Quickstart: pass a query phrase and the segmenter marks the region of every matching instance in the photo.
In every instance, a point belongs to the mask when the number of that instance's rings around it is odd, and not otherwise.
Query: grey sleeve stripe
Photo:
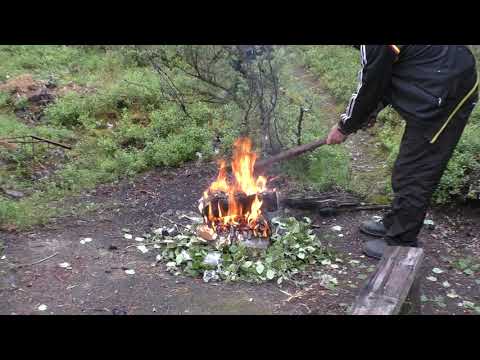
[[[357,90],[352,96],[350,100],[347,108],[346,113],[341,115],[341,118],[344,124],[345,123],[350,119],[354,108],[356,99],[358,94],[359,93],[362,86],[363,78],[363,70],[367,63],[365,45],[361,45],[360,47],[361,61],[361,68],[358,75],[358,83]]]

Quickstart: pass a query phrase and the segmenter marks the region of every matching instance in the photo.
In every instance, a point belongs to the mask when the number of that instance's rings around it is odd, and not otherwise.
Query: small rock
[[[129,275],[131,275],[135,274],[135,270],[131,269],[126,269],[128,270],[124,270],[125,273]]]
[[[460,296],[454,291],[456,290],[451,290],[446,296],[450,298],[457,298]]]
[[[38,309],[39,311],[43,311],[47,310],[48,307],[46,306],[48,305],[42,304],[39,306],[38,305]]]
[[[134,237],[132,235],[127,233],[128,234],[124,234],[124,238],[130,240]]]
[[[148,252],[148,248],[144,245],[140,245],[136,247],[138,248],[137,249],[144,254]]]
[[[447,288],[451,286],[449,282],[448,281],[444,281],[442,284],[443,287]]]
[[[440,274],[444,272],[444,271],[438,268],[434,268],[433,267],[432,272],[436,274]]]
[[[23,193],[19,191],[4,189],[2,187],[2,191],[7,195],[15,199],[19,199],[24,197],[25,196],[24,193]]]
[[[4,254],[0,259],[1,260],[5,260],[6,258],[6,257]]]
[[[437,281],[437,278],[433,276],[428,276],[430,277],[425,278],[430,281],[435,282]]]
[[[59,267],[67,269],[67,270],[71,270],[72,269],[71,264],[67,262],[62,262],[64,263],[60,263],[59,266]]]
[[[153,233],[157,235],[163,235],[164,228],[162,227],[160,228],[156,228],[158,229],[153,230]]]
[[[331,229],[334,231],[341,231],[342,229],[342,227],[337,225],[338,226],[333,226]]]
[[[433,230],[435,227],[435,225],[433,221],[429,219],[425,219],[427,220],[424,220],[424,225],[426,229]]]
[[[135,237],[135,241],[140,242],[144,241],[144,238],[140,237]]]
[[[218,280],[219,278],[215,270],[205,270],[203,274],[203,280],[206,284],[207,283],[213,280],[214,281]]]
[[[206,255],[203,261],[203,264],[210,266],[217,266],[220,262],[221,264],[221,253],[219,252],[211,252]]]
[[[92,238],[86,237],[88,238],[84,238],[80,240],[81,245],[82,244],[85,244],[91,242],[92,240]]]
[[[174,227],[167,229],[167,234],[168,234],[167,236],[173,237],[178,235],[179,234],[178,230]]]

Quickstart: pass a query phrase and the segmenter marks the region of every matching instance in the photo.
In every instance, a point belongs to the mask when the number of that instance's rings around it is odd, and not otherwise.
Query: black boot
[[[383,220],[368,220],[363,222],[360,226],[360,231],[368,235],[374,236],[377,237],[381,237],[385,236],[386,232],[386,229],[382,221]]]
[[[376,239],[365,241],[363,245],[363,250],[364,254],[370,257],[377,259],[381,259],[388,245],[387,241],[383,238],[379,239]]]

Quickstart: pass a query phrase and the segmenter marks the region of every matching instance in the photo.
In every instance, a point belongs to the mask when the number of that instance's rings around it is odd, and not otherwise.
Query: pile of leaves
[[[260,283],[268,281],[275,281],[279,284],[306,270],[310,267],[332,258],[332,256],[322,244],[311,228],[311,220],[305,217],[300,221],[292,217],[284,219],[277,218],[271,219],[276,228],[271,238],[271,245],[266,249],[249,248],[241,244],[233,244],[216,247],[192,234],[182,233],[172,237],[157,235],[152,237],[159,251],[156,259],[160,262],[165,262],[169,271],[176,275],[184,274],[196,277],[201,275],[206,282],[211,280],[242,281]]]

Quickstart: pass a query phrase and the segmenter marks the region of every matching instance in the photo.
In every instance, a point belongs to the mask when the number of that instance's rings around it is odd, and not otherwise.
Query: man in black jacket
[[[385,107],[391,105],[406,121],[406,125],[397,159],[392,174],[392,186],[394,193],[394,198],[390,212],[380,221],[368,221],[363,223],[360,228],[362,232],[379,237],[363,243],[365,255],[380,259],[387,245],[418,247],[417,236],[422,227],[431,198],[452,155],[478,99],[478,81],[475,60],[469,49],[462,45],[360,45],[361,66],[357,91],[353,94],[346,111],[341,117],[341,121],[331,129],[327,139],[327,144],[338,144],[343,142],[347,136],[364,127]]]

